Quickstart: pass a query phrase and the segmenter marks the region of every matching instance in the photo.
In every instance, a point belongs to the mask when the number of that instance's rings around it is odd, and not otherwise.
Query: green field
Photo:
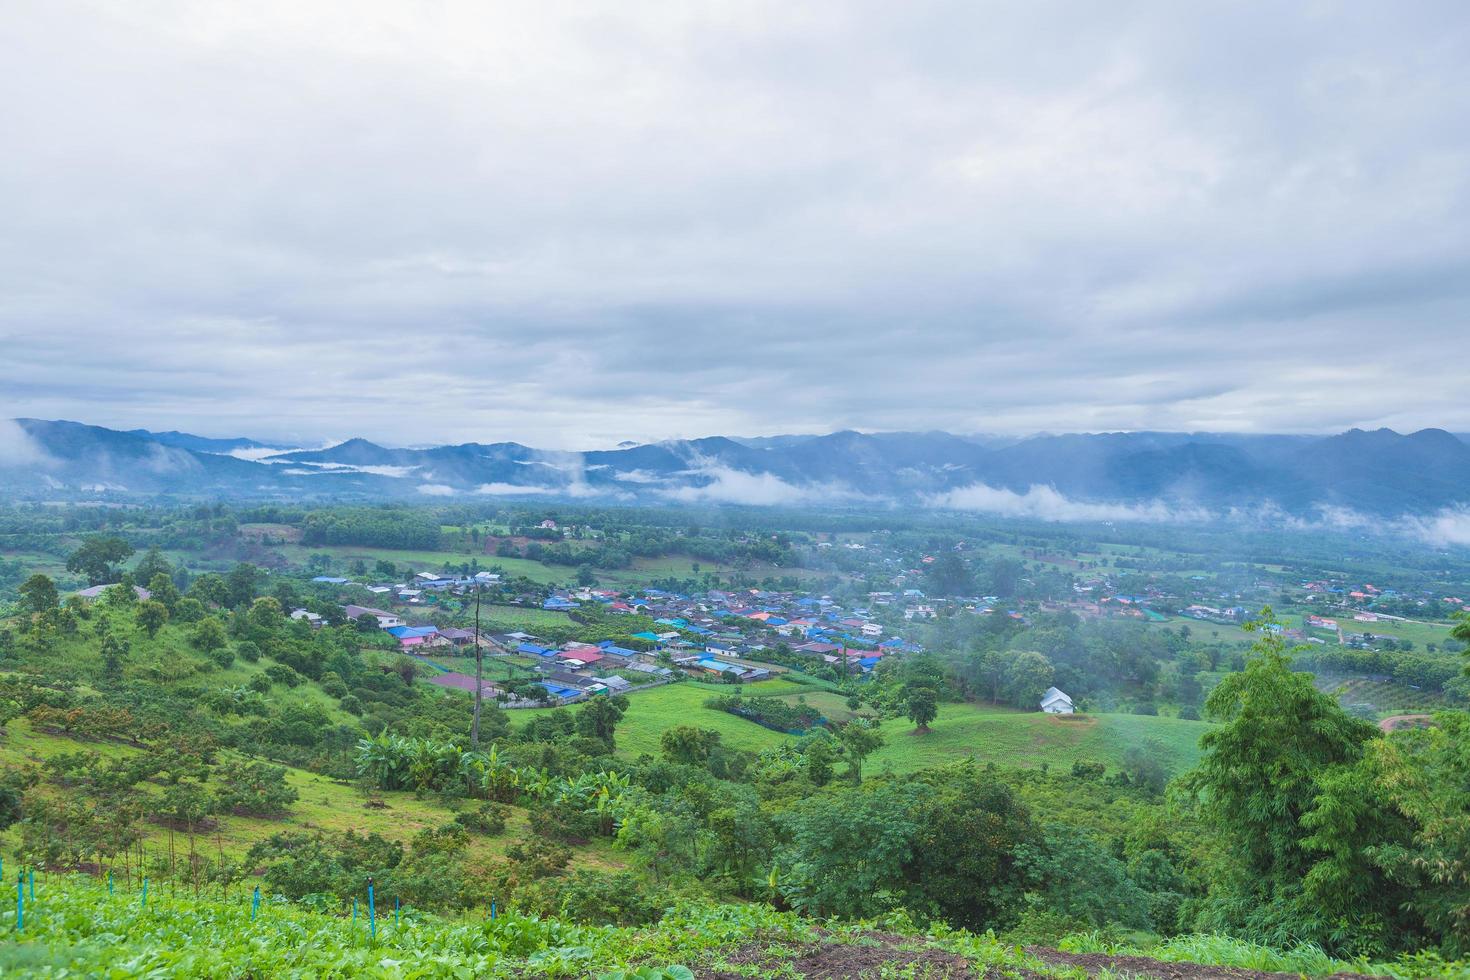
[[[1198,738],[1210,727],[1205,723],[1165,717],[1119,714],[1080,715],[1069,721],[1044,714],[976,704],[944,704],[929,733],[917,734],[907,720],[887,720],[883,724],[888,743],[867,761],[869,769],[905,773],[966,758],[1008,767],[1038,768],[1044,763],[1053,768],[1067,768],[1076,760],[1099,761],[1116,768],[1131,745],[1156,745],[1168,768],[1178,773],[1199,759]],[[740,750],[763,751],[795,739],[728,713],[704,707],[711,695],[731,692],[729,686],[680,683],[634,693],[616,736],[620,756],[658,755],[661,732],[676,725],[693,725],[720,731],[724,744]],[[793,701],[799,692],[836,721],[851,716],[841,695],[804,687],[792,681],[780,680],[744,686],[746,696],[770,695]],[[514,721],[552,709],[531,709],[511,712]]]
[[[1198,738],[1211,727],[1204,723],[1164,717],[1123,714],[1076,715],[1070,721],[1062,717],[975,704],[945,704],[928,733],[918,735],[906,721],[886,722],[887,744],[870,758],[867,765],[877,771],[887,766],[901,774],[967,757],[986,763],[1019,768],[1038,768],[1044,763],[1053,768],[1065,768],[1079,760],[1105,762],[1110,768],[1120,765],[1129,746],[1156,744],[1167,768],[1177,773],[1199,760]]]

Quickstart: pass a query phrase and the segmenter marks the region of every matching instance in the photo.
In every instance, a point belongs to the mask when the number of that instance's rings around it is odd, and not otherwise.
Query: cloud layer
[[[1461,352],[1470,289],[1470,23],[1459,0],[1410,4],[945,3],[483,3],[267,2],[246,5],[18,0],[1,8],[0,118],[10,151],[0,155],[0,413],[311,442],[345,430],[395,444],[506,439],[567,449],[676,436],[869,428],[1007,432],[1125,428],[1326,431],[1354,425],[1470,429]]]

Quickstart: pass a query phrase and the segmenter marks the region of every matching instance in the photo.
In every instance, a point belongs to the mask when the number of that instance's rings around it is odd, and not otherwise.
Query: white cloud
[[[1210,520],[1213,516],[1206,509],[1188,506],[1181,507],[1157,500],[1134,503],[1077,501],[1069,498],[1050,486],[1033,485],[1024,493],[977,483],[928,498],[929,505],[946,509],[967,510],[1012,517],[1061,522],[1178,522]]]
[[[868,498],[848,488],[833,484],[793,484],[770,473],[750,473],[719,465],[700,463],[695,470],[709,481],[703,485],[672,488],[660,492],[671,500],[683,503],[725,503],[761,506],[848,502],[857,502]]]
[[[1470,71],[1462,0],[1393,4],[1125,4],[777,3],[408,4],[371,0],[286,4],[77,4],[15,0],[0,6],[0,110],[10,151],[0,156],[0,334],[4,393],[29,413],[129,428],[162,420],[198,431],[306,443],[336,430],[402,443],[505,439],[572,448],[699,434],[933,428],[970,432],[1140,428],[1323,431],[1352,425],[1470,429],[1457,348],[1470,312]]]
[[[418,493],[428,496],[437,497],[444,497],[453,496],[456,492],[453,487],[443,484],[436,484],[426,483],[420,485],[416,488]]]
[[[1454,507],[1446,508],[1429,517],[1409,519],[1409,525],[1419,537],[1436,546],[1453,545],[1470,547],[1470,507],[1462,505]]]
[[[640,484],[649,484],[661,482],[664,478],[656,473],[637,469],[628,471],[618,471],[614,472],[614,478],[621,482]]]
[[[0,467],[28,467],[47,466],[54,462],[40,445],[36,443],[19,423],[9,419],[0,419]]]
[[[496,496],[505,496],[531,494],[544,494],[552,492],[548,487],[532,486],[499,482],[480,484],[474,491],[478,494]]]
[[[266,447],[242,447],[231,450],[227,453],[223,454],[237,459],[256,462],[271,462],[271,457],[293,451],[286,449],[278,449]]]

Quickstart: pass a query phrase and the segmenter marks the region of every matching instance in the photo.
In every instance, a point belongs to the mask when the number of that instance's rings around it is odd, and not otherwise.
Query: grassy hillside
[[[1192,765],[1199,757],[1198,738],[1210,727],[1204,723],[1164,717],[1123,714],[1076,715],[1069,718],[974,704],[944,704],[928,733],[918,734],[907,723],[890,723],[888,743],[871,757],[868,764],[876,769],[888,767],[903,774],[963,757],[972,757],[980,762],[1015,768],[1068,767],[1077,760],[1097,761],[1116,768],[1130,746],[1157,746],[1168,768],[1177,772]]]
[[[1206,723],[1165,717],[1118,714],[1081,715],[1068,719],[980,704],[943,704],[928,733],[916,733],[909,722],[894,719],[884,724],[888,743],[866,762],[871,769],[905,773],[966,758],[1007,767],[1038,768],[1043,764],[1062,769],[1079,760],[1097,761],[1116,768],[1131,745],[1156,745],[1168,768],[1176,772],[1192,766],[1199,756],[1198,739],[1209,727]],[[734,715],[704,706],[711,697],[732,691],[728,686],[680,683],[630,695],[630,708],[617,728],[618,753],[632,758],[644,753],[658,755],[662,731],[679,724],[719,730],[726,746],[760,752],[794,739]],[[747,685],[746,696],[779,696],[788,701],[801,696],[833,720],[843,721],[852,715],[841,695],[783,680]],[[514,721],[550,709],[512,712]]]
[[[303,770],[287,767],[287,781],[300,797],[280,819],[225,814],[212,819],[209,827],[199,833],[198,848],[236,861],[253,845],[275,834],[290,831],[356,832],[363,835],[376,833],[388,839],[406,841],[421,831],[445,826],[459,809],[429,798],[418,798],[411,792],[373,791]],[[76,739],[34,731],[24,719],[11,720],[0,737],[0,768],[8,769],[40,764],[58,754],[89,750],[107,758],[127,757],[144,751],[114,742]],[[480,861],[505,857],[505,847],[527,830],[527,811],[511,806],[504,831],[496,836],[472,835],[469,856]],[[606,841],[596,840],[573,850],[573,867],[604,868],[621,867],[625,863]],[[145,841],[150,851],[166,847],[171,832],[164,824],[148,824]],[[14,856],[19,840],[19,826],[0,833],[0,854]],[[163,791],[161,786],[146,786],[155,796]]]

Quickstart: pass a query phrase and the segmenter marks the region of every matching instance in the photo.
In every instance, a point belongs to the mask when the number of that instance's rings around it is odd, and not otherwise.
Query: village
[[[845,608],[828,596],[761,590],[678,593],[649,588],[630,592],[600,588],[554,589],[539,602],[543,611],[568,613],[586,608],[601,616],[650,619],[657,628],[632,630],[620,640],[554,642],[528,631],[494,632],[410,621],[429,608],[440,609],[456,599],[461,609],[472,609],[476,597],[500,585],[500,575],[488,571],[462,577],[423,572],[398,586],[364,585],[328,576],[315,577],[313,583],[377,597],[342,606],[347,620],[374,626],[395,640],[400,651],[425,667],[429,683],[474,693],[476,678],[439,661],[459,656],[474,657],[478,638],[481,655],[504,664],[509,678],[481,682],[481,694],[510,709],[572,703],[595,695],[626,693],[688,677],[738,684],[756,683],[804,666],[829,666],[854,677],[872,670],[884,657],[921,652],[922,647],[899,636],[889,636],[870,608]],[[891,618],[895,606],[904,620],[935,614],[919,589],[901,595],[875,594],[872,601]],[[320,614],[298,607],[289,616],[317,627],[325,621]]]
[[[1364,627],[1356,631],[1341,628],[1338,619],[1360,624],[1411,620],[1372,607],[1378,602],[1403,598],[1392,590],[1325,580],[1289,582],[1259,574],[1224,588],[1213,576],[1140,576],[1130,570],[1092,568],[1068,577],[1060,591],[1032,598],[938,595],[925,590],[935,555],[904,555],[875,540],[868,545],[849,541],[841,547],[871,570],[866,578],[891,587],[829,594],[795,588],[728,587],[687,590],[583,586],[528,589],[497,571],[466,567],[405,573],[403,581],[365,584],[340,576],[320,575],[310,580],[340,600],[347,619],[390,636],[398,650],[415,661],[428,683],[473,694],[477,685],[473,665],[477,649],[488,669],[479,686],[482,696],[510,709],[563,705],[606,694],[626,694],[688,678],[750,686],[792,671],[826,671],[833,677],[860,679],[887,659],[923,652],[923,626],[949,617],[1001,615],[1027,626],[1037,613],[1063,613],[1085,620],[1116,618],[1154,624],[1203,622],[1236,631],[1289,589],[1300,608],[1294,624],[1276,623],[1265,627],[1289,642],[1371,649],[1394,643]],[[532,608],[605,624],[623,617],[639,626],[585,631],[583,636],[546,636],[533,628],[476,630],[471,613],[481,599],[500,607]],[[1071,698],[1053,687],[1035,708],[1052,713],[1072,712]],[[289,614],[316,627],[324,621],[320,613],[298,607]],[[540,528],[559,534],[571,532],[547,519]],[[1462,601],[1450,595],[1441,601],[1459,608]]]

